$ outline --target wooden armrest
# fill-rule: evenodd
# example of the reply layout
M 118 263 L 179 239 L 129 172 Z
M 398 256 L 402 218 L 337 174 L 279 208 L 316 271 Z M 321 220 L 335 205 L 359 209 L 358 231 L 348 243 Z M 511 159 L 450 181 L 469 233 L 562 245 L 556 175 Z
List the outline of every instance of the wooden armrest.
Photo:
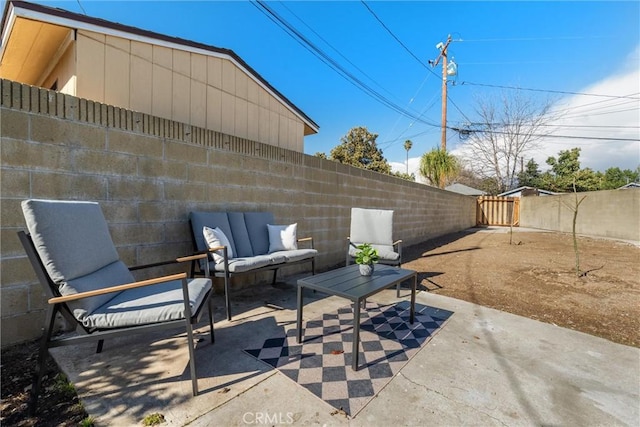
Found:
M 193 261 L 199 259 L 203 259 L 207 258 L 207 254 L 206 253 L 202 253 L 200 254 L 196 254 L 188 256 L 180 257 L 176 259 L 176 262 L 186 262 Z
M 172 264 L 190 261 L 206 257 L 206 253 L 202 254 L 196 254 L 165 261 L 129 267 L 129 270 L 132 271 L 162 266 Z
M 151 279 L 125 284 L 113 286 L 111 287 L 64 296 L 52 298 L 48 300 L 48 304 L 54 304 L 66 302 L 110 293 L 117 292 L 140 287 L 176 280 L 187 279 L 187 273 L 179 273 L 177 274 Z
M 226 246 L 217 246 L 219 247 L 214 247 L 208 248 L 208 252 L 214 252 L 220 250 L 222 250 L 226 248 Z
M 402 240 L 398 240 L 391 245 L 395 246 L 402 243 Z
M 297 242 L 312 241 L 314 239 L 311 237 L 306 237 L 304 238 L 299 238 L 298 237 Z

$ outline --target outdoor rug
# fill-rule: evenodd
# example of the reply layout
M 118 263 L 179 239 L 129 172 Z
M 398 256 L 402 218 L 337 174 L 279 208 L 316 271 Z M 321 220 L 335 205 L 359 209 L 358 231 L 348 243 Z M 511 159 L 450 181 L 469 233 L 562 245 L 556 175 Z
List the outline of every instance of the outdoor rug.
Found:
M 353 417 L 367 405 L 369 401 L 383 389 L 400 370 L 443 325 L 453 313 L 449 311 L 423 305 L 416 303 L 415 323 L 409 324 L 410 304 L 407 300 L 388 305 L 379 305 L 369 302 L 361 314 L 359 371 L 352 371 L 353 314 L 351 305 L 341 308 L 336 312 L 324 314 L 322 319 L 308 321 L 303 327 L 303 343 L 296 344 L 296 326 L 279 335 L 265 340 L 261 348 L 245 349 L 247 353 L 275 368 L 331 405 Z

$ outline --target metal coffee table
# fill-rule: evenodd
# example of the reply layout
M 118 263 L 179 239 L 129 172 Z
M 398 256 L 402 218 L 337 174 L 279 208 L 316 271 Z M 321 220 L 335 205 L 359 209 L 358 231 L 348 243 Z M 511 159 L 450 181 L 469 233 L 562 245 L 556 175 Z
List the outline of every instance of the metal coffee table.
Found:
M 303 295 L 304 287 L 321 292 L 346 298 L 354 303 L 353 350 L 352 370 L 358 370 L 358 365 L 361 303 L 369 297 L 385 289 L 412 278 L 410 317 L 410 323 L 414 324 L 415 304 L 415 299 L 417 284 L 417 272 L 410 270 L 384 265 L 376 265 L 372 276 L 363 276 L 359 274 L 359 265 L 355 264 L 304 278 L 298 280 L 297 307 L 297 342 L 300 343 L 302 339 Z

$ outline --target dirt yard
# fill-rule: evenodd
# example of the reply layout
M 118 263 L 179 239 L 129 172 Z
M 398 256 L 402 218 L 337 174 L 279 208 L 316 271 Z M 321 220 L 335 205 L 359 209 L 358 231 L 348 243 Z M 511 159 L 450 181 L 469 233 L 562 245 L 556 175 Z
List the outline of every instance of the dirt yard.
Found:
M 572 235 L 563 233 L 521 232 L 516 227 L 511 237 L 507 227 L 497 232 L 490 230 L 458 233 L 433 240 L 408 248 L 403 252 L 404 267 L 417 270 L 421 287 L 433 292 L 594 335 L 622 344 L 640 347 L 640 248 L 627 243 L 602 239 L 579 237 L 580 270 L 585 273 L 581 278 L 576 275 L 576 262 Z

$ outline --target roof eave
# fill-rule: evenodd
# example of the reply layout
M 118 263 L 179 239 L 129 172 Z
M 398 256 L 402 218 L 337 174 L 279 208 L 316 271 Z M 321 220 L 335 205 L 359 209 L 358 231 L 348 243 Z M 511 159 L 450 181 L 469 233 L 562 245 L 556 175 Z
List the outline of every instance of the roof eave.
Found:
M 60 9 L 22 1 L 11 1 L 6 3 L 1 29 L 2 39 L 2 46 L 0 46 L 0 59 L 4 53 L 5 37 L 9 36 L 12 23 L 18 16 L 30 19 L 38 20 L 72 28 L 80 29 L 148 43 L 157 44 L 176 49 L 185 50 L 195 53 L 227 59 L 233 63 L 283 104 L 303 121 L 306 128 L 311 129 L 310 133 L 305 132 L 305 135 L 318 133 L 320 127 L 315 122 L 267 81 L 232 50 L 204 44 L 133 27 Z

